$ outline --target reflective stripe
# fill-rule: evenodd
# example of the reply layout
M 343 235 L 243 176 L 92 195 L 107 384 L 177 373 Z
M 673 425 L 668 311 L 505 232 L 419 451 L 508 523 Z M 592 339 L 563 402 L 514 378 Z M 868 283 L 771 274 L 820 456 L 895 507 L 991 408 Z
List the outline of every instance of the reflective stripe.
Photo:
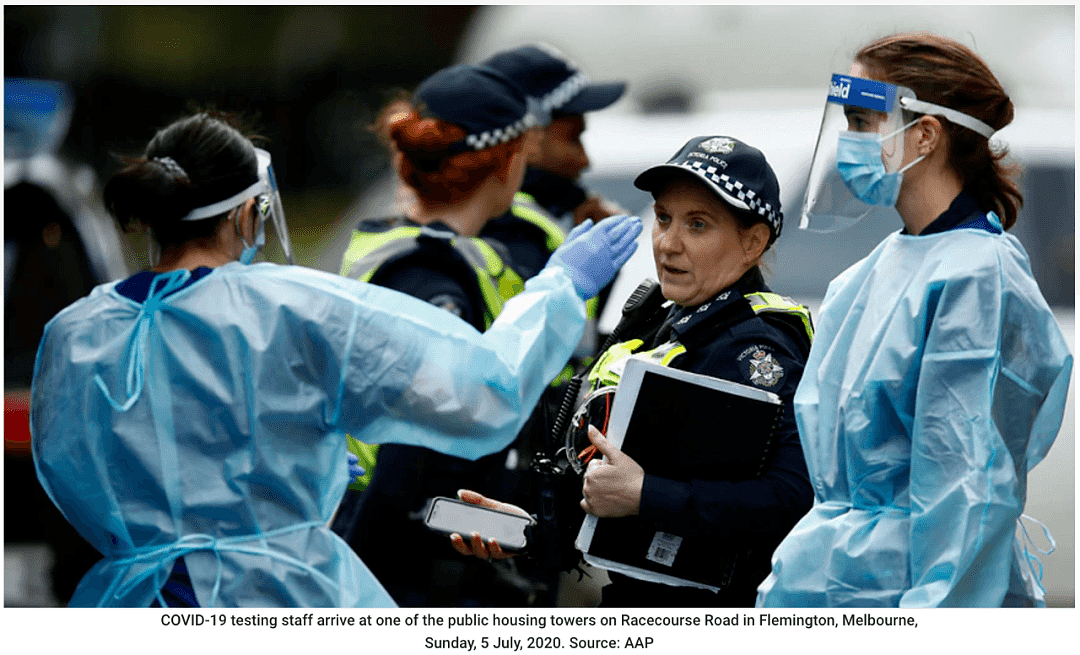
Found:
M 357 440 L 350 435 L 346 435 L 347 445 L 348 450 L 357 456 L 359 460 L 358 464 L 365 470 L 365 474 L 358 479 L 350 481 L 349 488 L 352 489 L 362 491 L 370 484 L 374 471 L 377 455 L 379 448 L 379 444 L 368 444 Z
M 614 386 L 618 384 L 628 359 L 643 359 L 664 366 L 670 366 L 674 359 L 688 350 L 678 342 L 668 342 L 650 350 L 634 353 L 634 351 L 644 343 L 640 340 L 632 340 L 616 344 L 603 353 L 597 364 L 590 372 L 588 378 L 591 384 L 590 389 L 594 390 L 603 386 Z
M 485 267 L 489 276 L 493 282 L 501 299 L 500 304 L 505 301 L 524 291 L 524 281 L 518 273 L 505 263 L 491 245 L 484 240 L 479 238 L 470 239 L 456 239 L 454 243 L 474 268 Z
M 814 333 L 810 313 L 807 307 L 797 304 L 789 298 L 770 292 L 756 292 L 744 296 L 750 303 L 752 310 L 757 314 L 764 312 L 774 312 L 783 313 L 795 316 L 801 320 L 808 336 L 812 342 Z
M 341 274 L 365 282 L 370 281 L 380 266 L 392 258 L 405 255 L 419 247 L 418 238 L 422 235 L 445 240 L 461 255 L 475 272 L 485 307 L 485 327 L 489 327 L 501 310 L 505 300 L 522 291 L 524 286 L 520 276 L 508 266 L 489 244 L 478 238 L 456 238 L 446 233 L 413 226 L 400 226 L 381 232 L 369 232 L 354 230 L 349 246 L 343 258 Z M 350 435 L 346 435 L 348 449 L 359 457 L 359 465 L 365 469 L 365 475 L 349 484 L 349 488 L 362 491 L 370 484 L 375 468 L 379 446 L 358 441 Z
M 531 195 L 520 191 L 514 195 L 511 210 L 512 214 L 535 225 L 545 233 L 545 244 L 549 252 L 553 252 L 560 245 L 564 242 L 566 236 L 562 229 L 557 225 L 553 218 Z
M 654 363 L 664 366 L 669 366 L 672 360 L 676 357 L 688 351 L 683 345 L 678 342 L 669 342 L 652 350 L 640 354 L 639 356 L 643 357 Z
M 643 358 L 663 366 L 670 366 L 674 359 L 688 350 L 678 341 L 669 342 L 650 350 L 634 354 L 635 350 L 643 344 L 642 340 L 632 340 L 616 344 L 603 353 L 595 366 L 590 372 L 587 378 L 593 391 L 601 386 L 617 385 L 628 358 Z M 813 339 L 813 331 L 809 310 L 804 306 L 796 304 L 790 299 L 771 292 L 758 292 L 745 295 L 756 315 L 765 312 L 774 312 L 783 313 L 799 317 L 811 340 Z
M 420 228 L 407 226 L 403 226 L 383 232 L 362 232 L 354 229 L 349 246 L 343 258 L 340 274 L 347 277 L 365 282 L 370 280 L 380 265 L 392 257 L 406 252 L 416 247 L 415 242 L 407 239 L 413 239 L 420 234 Z
M 586 328 L 595 332 L 597 323 L 598 305 L 598 297 L 594 297 L 586 300 L 586 315 L 589 321 Z
M 565 241 L 566 235 L 551 216 L 530 194 L 520 191 L 515 194 L 511 210 L 513 215 L 529 222 L 543 231 L 545 235 L 545 245 L 549 252 L 553 252 Z M 594 320 L 598 314 L 598 298 L 594 297 L 586 301 L 586 316 Z
M 617 343 L 606 350 L 600 357 L 596 364 L 589 372 L 587 379 L 590 383 L 590 387 L 593 391 L 600 386 L 612 386 L 618 383 L 619 375 L 613 371 L 613 366 L 619 361 L 627 357 L 645 342 L 639 339 Z
M 343 259 L 341 274 L 365 282 L 369 281 L 383 264 L 390 259 L 405 255 L 419 247 L 418 240 L 421 236 L 443 240 L 462 256 L 476 274 L 479 289 L 484 303 L 485 327 L 489 327 L 501 310 L 505 301 L 523 290 L 524 284 L 519 275 L 503 261 L 491 246 L 479 238 L 455 237 L 447 233 L 414 226 L 400 226 L 381 232 L 368 232 L 355 230 Z

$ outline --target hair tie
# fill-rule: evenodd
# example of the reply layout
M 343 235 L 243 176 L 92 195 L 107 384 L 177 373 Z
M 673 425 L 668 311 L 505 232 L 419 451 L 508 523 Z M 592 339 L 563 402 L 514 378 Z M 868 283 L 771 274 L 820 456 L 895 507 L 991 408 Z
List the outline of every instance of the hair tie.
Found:
M 171 173 L 183 177 L 188 177 L 186 172 L 176 161 L 169 157 L 154 157 L 152 161 L 159 164 Z

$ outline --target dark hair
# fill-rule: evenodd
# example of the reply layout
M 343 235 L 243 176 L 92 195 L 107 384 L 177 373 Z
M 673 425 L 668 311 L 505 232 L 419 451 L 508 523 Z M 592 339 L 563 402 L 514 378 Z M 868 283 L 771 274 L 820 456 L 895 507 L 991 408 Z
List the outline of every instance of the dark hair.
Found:
M 466 137 L 465 131 L 458 126 L 436 118 L 424 116 L 421 109 L 405 96 L 401 96 L 385 106 L 371 129 L 379 135 L 399 159 L 399 174 L 403 181 L 418 192 L 421 199 L 437 202 L 448 202 L 460 199 L 472 193 L 491 175 L 497 173 L 506 174 L 512 155 L 523 148 L 524 136 L 482 150 L 451 153 L 448 148 Z
M 919 99 L 953 109 L 978 119 L 999 131 L 1013 120 L 1014 110 L 1011 100 L 984 61 L 968 48 L 953 40 L 931 33 L 903 33 L 881 38 L 863 47 L 855 56 L 855 61 L 867 67 L 881 80 L 912 89 Z M 997 212 L 1006 230 L 1014 224 L 1023 201 L 1016 178 L 1019 171 L 1015 163 L 1006 164 L 1007 148 L 994 153 L 987 138 L 965 127 L 955 124 L 943 117 L 935 117 L 940 120 L 948 137 L 949 161 L 961 177 L 964 190 L 974 198 L 981 210 Z
M 121 157 L 124 167 L 112 176 L 103 189 L 104 203 L 126 230 L 137 224 L 149 226 L 157 242 L 164 246 L 212 236 L 229 211 L 204 220 L 181 221 L 191 210 L 222 200 L 243 190 L 258 180 L 258 165 L 251 138 L 240 131 L 238 118 L 229 114 L 202 112 L 179 120 L 156 132 L 141 157 Z

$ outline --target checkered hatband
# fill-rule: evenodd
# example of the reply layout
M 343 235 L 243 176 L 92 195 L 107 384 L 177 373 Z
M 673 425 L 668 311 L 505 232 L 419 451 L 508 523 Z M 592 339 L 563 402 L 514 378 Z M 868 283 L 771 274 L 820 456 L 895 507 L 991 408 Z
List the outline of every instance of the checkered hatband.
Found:
M 589 81 L 587 77 L 584 73 L 578 72 L 559 84 L 557 87 L 540 98 L 540 103 L 543 109 L 548 111 L 557 110 L 568 102 L 584 88 L 588 85 Z
M 777 236 L 780 235 L 782 215 L 767 202 L 763 201 L 753 190 L 747 187 L 741 182 L 732 178 L 724 173 L 718 173 L 718 167 L 698 161 L 677 163 L 677 165 L 688 170 L 710 181 L 730 195 L 745 203 L 751 211 L 756 213 L 768 222 Z
M 474 150 L 477 151 L 492 147 L 512 140 L 523 134 L 524 132 L 538 124 L 536 117 L 531 113 L 526 113 L 523 117 L 514 123 L 502 128 L 498 128 L 466 136 L 464 142 Z

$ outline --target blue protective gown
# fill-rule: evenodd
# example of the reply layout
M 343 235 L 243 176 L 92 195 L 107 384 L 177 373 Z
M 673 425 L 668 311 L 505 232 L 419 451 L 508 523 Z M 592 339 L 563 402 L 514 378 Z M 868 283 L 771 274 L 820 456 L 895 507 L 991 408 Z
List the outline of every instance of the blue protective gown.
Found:
M 37 358 L 31 414 L 34 459 L 42 485 L 67 518 L 105 557 L 84 577 L 71 601 L 72 606 L 149 606 L 179 557 L 183 555 L 200 606 L 393 606 L 391 598 L 346 543 L 325 527 L 347 485 L 345 431 L 371 443 L 406 443 L 473 460 L 509 445 L 549 380 L 559 372 L 577 343 L 585 321 L 584 306 L 563 270 L 551 267 L 530 281 L 485 334 L 425 302 L 372 285 L 300 267 L 230 263 L 181 289 L 189 271 L 160 276 L 143 304 L 116 293 L 116 283 L 104 284 L 57 315 L 46 327 Z
M 1043 459 L 1055 439 L 1062 420 L 1072 362 L 1066 343 L 1032 276 L 1027 255 L 1014 237 L 973 228 L 920 236 L 894 234 L 831 283 L 816 322 L 815 340 L 795 401 L 798 426 L 815 494 L 814 506 L 775 550 L 771 573 L 759 588 L 757 606 L 782 607 L 880 606 L 891 607 L 1041 605 L 1041 593 L 1015 532 L 1025 501 L 1027 472 Z

